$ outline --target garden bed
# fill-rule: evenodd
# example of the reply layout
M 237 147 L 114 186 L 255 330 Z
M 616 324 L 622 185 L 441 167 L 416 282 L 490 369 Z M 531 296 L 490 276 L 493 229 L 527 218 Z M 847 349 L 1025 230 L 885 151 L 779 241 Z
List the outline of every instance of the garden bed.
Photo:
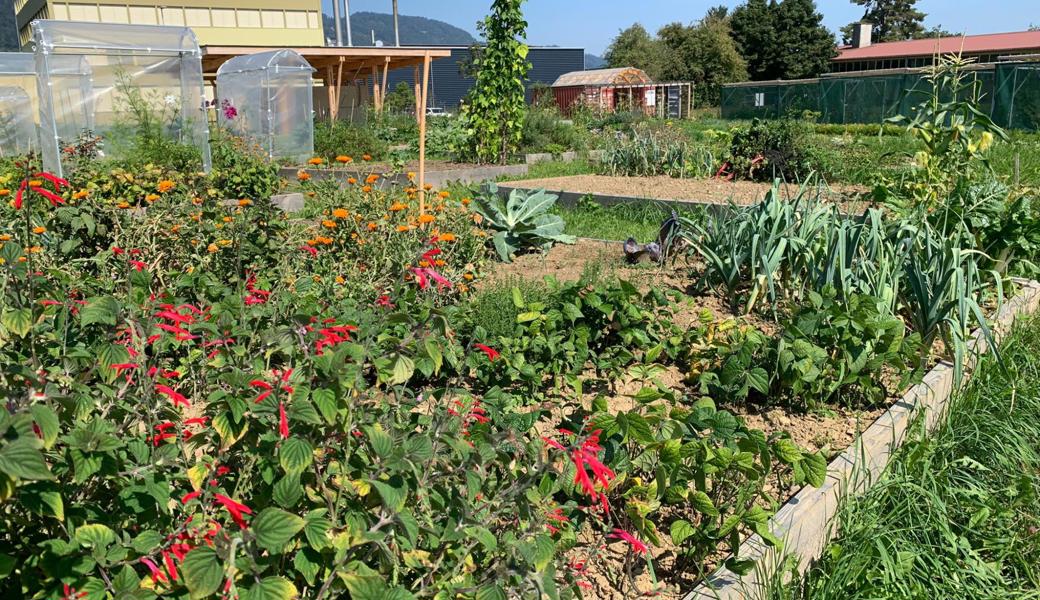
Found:
M 481 165 L 443 161 L 428 161 L 426 165 L 425 182 L 437 188 L 446 187 L 451 181 L 465 184 L 477 183 L 502 177 L 513 177 L 526 175 L 528 168 L 527 164 L 501 165 Z M 302 172 L 317 180 L 333 177 L 345 182 L 349 178 L 358 178 L 372 173 L 385 175 L 384 180 L 392 183 L 403 184 L 409 181 L 407 173 L 418 173 L 418 163 L 412 160 L 398 168 L 386 163 L 372 163 L 368 162 L 354 163 L 343 166 L 310 168 L 283 167 L 278 171 L 281 176 L 292 180 Z
M 760 200 L 771 188 L 773 184 L 744 181 L 727 181 L 719 179 L 680 179 L 667 176 L 637 177 L 598 175 L 575 175 L 562 177 L 504 182 L 500 188 L 544 189 L 561 194 L 561 203 L 570 204 L 582 196 L 591 194 L 604 204 L 615 204 L 620 202 L 651 199 L 656 200 L 705 204 L 727 204 L 731 202 L 740 205 L 752 204 Z M 821 195 L 822 199 L 840 203 L 851 211 L 859 210 L 865 203 L 856 199 L 868 191 L 864 186 L 832 185 L 823 189 Z M 784 197 L 793 198 L 798 194 L 799 186 L 795 184 L 785 184 L 780 187 Z

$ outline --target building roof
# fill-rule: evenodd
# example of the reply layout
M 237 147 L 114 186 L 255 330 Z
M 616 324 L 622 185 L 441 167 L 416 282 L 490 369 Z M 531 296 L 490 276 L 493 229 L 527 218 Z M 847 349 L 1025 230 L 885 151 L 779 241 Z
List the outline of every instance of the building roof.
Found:
M 961 36 L 880 43 L 861 48 L 847 46 L 839 48 L 839 56 L 833 60 L 840 62 L 846 61 L 884 59 L 957 53 L 974 54 L 984 54 L 1014 52 L 1040 49 L 1040 31 L 1017 32 Z
M 450 50 L 442 48 L 406 47 L 358 47 L 296 47 L 291 49 L 318 71 L 318 76 L 327 78 L 329 69 L 333 69 L 350 78 L 367 76 L 372 68 L 392 70 L 410 66 L 421 65 L 427 55 L 433 60 L 450 57 Z M 224 46 L 208 45 L 202 47 L 202 63 L 204 73 L 215 73 L 223 63 L 235 57 L 269 51 L 272 47 L 246 46 Z
M 653 82 L 642 70 L 631 67 L 600 69 L 568 72 L 558 77 L 551 87 L 592 86 L 604 86 L 620 84 L 652 84 Z

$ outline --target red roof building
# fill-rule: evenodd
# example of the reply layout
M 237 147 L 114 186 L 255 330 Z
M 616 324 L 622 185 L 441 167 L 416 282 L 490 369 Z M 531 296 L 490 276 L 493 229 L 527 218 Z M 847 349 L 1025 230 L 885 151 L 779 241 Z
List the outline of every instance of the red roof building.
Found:
M 921 67 L 931 65 L 936 55 L 959 54 L 967 58 L 975 58 L 978 63 L 994 63 L 1002 56 L 1040 54 L 1040 31 L 1033 31 L 961 36 L 880 43 L 875 44 L 859 42 L 870 39 L 870 30 L 866 23 L 862 32 L 857 31 L 852 45 L 840 47 L 838 56 L 832 60 L 832 72 L 842 72 Z

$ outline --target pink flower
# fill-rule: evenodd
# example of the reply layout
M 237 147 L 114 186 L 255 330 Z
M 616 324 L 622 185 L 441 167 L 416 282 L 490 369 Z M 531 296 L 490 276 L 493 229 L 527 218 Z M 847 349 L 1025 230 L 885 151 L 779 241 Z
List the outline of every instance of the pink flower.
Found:
M 638 554 L 643 554 L 647 553 L 649 549 L 646 545 L 631 534 L 621 529 L 615 528 L 612 533 L 607 536 L 609 538 L 625 540 L 631 546 L 632 550 Z
M 165 581 L 166 577 L 162 573 L 154 562 L 150 559 L 146 557 L 142 557 L 141 562 L 146 565 L 150 572 L 153 582 L 157 583 L 160 581 Z

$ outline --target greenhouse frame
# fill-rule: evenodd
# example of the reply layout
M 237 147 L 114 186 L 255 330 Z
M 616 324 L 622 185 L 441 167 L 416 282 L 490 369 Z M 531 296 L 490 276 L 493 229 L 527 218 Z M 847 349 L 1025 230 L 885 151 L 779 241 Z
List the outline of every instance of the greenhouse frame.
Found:
M 216 73 L 216 94 L 219 102 L 217 113 L 218 122 L 230 131 L 256 145 L 271 159 L 306 160 L 313 152 L 313 74 L 316 70 L 299 54 L 290 48 L 238 56 L 223 63 Z
M 931 89 L 925 69 L 894 69 L 823 76 L 815 79 L 728 84 L 723 86 L 721 100 L 722 117 L 727 119 L 778 118 L 810 112 L 818 113 L 820 122 L 834 124 L 880 123 L 896 116 L 910 117 L 913 109 Z M 973 93 L 999 126 L 1011 129 L 1040 130 L 1040 56 L 1029 56 L 992 64 L 971 66 L 965 72 Z
M 27 153 L 40 147 L 37 135 L 37 111 L 34 106 L 36 94 L 36 79 L 34 58 L 32 54 L 18 52 L 0 53 L 0 157 Z
M 156 135 L 161 138 L 197 148 L 205 171 L 210 171 L 209 128 L 205 105 L 200 50 L 192 29 L 186 27 L 116 24 L 39 20 L 32 23 L 40 107 L 40 138 L 44 169 L 63 175 L 64 150 L 85 134 L 100 136 L 100 153 L 109 157 L 128 156 L 140 135 Z M 85 78 L 90 82 L 81 94 L 64 94 L 70 87 L 64 81 Z M 79 57 L 79 73 L 68 73 L 67 57 Z

